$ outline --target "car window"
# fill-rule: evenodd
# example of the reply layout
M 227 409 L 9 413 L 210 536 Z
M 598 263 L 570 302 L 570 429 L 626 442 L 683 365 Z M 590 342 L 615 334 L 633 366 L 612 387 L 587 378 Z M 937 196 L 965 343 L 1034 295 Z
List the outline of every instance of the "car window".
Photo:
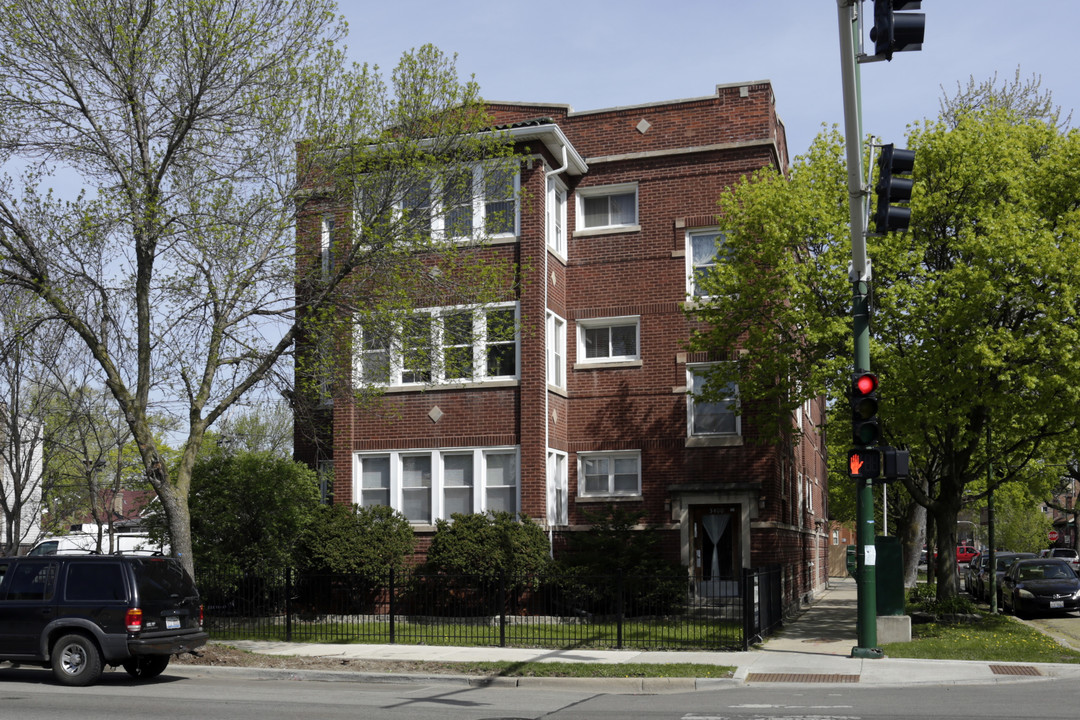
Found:
M 55 588 L 55 582 L 57 571 L 57 563 L 22 563 L 16 566 L 10 580 L 6 596 L 8 600 L 29 601 L 42 601 L 52 599 Z
M 127 595 L 120 563 L 99 563 L 71 562 L 68 567 L 64 594 L 67 601 L 107 601 L 126 600 Z
M 138 558 L 131 561 L 137 566 L 135 575 L 141 602 L 145 604 L 174 602 L 178 598 L 189 598 L 198 594 L 193 582 L 177 561 L 164 558 Z

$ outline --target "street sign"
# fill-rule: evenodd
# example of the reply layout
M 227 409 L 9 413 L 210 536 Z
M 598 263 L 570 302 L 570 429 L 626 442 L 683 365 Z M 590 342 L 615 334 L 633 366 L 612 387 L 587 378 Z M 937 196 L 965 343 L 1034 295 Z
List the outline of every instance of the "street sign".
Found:
M 1048 538 L 1051 543 L 1058 541 L 1059 533 L 1055 530 L 1050 530 L 1048 534 Z

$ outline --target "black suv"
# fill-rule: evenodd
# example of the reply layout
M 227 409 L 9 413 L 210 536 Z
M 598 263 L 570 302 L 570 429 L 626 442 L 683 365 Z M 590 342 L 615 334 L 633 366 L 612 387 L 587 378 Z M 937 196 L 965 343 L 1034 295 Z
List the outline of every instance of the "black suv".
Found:
M 204 645 L 209 636 L 202 629 L 202 607 L 193 581 L 176 559 L 161 556 L 89 555 L 0 558 L 0 660 L 51 667 L 58 682 L 79 687 L 98 681 L 104 665 L 121 666 L 135 678 L 151 678 L 165 670 L 172 655 L 188 652 Z

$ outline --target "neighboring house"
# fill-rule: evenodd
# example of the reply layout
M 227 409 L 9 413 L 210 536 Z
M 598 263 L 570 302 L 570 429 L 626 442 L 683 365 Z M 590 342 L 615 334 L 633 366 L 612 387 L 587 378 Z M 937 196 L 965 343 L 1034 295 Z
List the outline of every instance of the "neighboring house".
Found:
M 384 344 L 355 343 L 353 383 L 362 383 L 364 367 L 379 367 L 385 413 L 361 409 L 348 397 L 336 397 L 322 429 L 321 450 L 298 436 L 296 454 L 328 477 L 335 502 L 392 505 L 414 522 L 422 550 L 436 520 L 456 512 L 513 511 L 530 516 L 550 530 L 556 554 L 563 536 L 587 528 L 584 512 L 613 502 L 645 512 L 645 523 L 662 529 L 666 556 L 689 567 L 704 594 L 723 591 L 720 581 L 750 567 L 782 566 L 785 605 L 800 602 L 824 587 L 828 571 L 827 495 L 822 402 L 809 402 L 790 419 L 790 434 L 774 415 L 759 417 L 750 406 L 737 415 L 738 387 L 729 388 L 730 403 L 694 401 L 708 363 L 730 359 L 685 351 L 692 324 L 683 309 L 700 295 L 694 281 L 723 258 L 724 238 L 716 228 L 716 202 L 725 187 L 764 166 L 788 167 L 787 146 L 770 82 L 719 85 L 711 96 L 576 113 L 563 104 L 489 103 L 490 113 L 528 154 L 515 177 L 510 219 L 493 238 L 504 261 L 521 264 L 523 277 L 514 301 L 482 307 L 425 307 L 423 327 L 447 353 L 462 323 L 479 346 L 473 375 L 450 382 L 433 367 L 412 367 Z M 299 215 L 299 243 L 310 248 L 326 247 L 326 208 Z
M 0 452 L 0 484 L 3 494 L 0 518 L 0 546 L 8 547 L 15 551 L 25 551 L 34 545 L 42 535 L 41 519 L 42 505 L 42 451 L 41 426 L 37 421 L 11 417 L 4 406 L 5 417 L 11 425 L 17 425 L 18 437 L 9 432 L 2 433 L 6 437 Z

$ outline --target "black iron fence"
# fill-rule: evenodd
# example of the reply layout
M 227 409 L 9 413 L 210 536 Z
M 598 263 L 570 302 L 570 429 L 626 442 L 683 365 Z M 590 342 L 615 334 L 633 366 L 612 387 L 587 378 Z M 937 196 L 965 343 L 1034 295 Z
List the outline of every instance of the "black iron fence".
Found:
M 305 642 L 357 642 L 443 645 L 740 650 L 770 634 L 782 622 L 779 569 L 744 571 L 741 576 L 703 581 L 690 580 L 685 576 L 527 576 L 488 578 L 415 572 L 389 573 L 381 577 L 295 573 L 223 575 L 202 573 L 197 578 L 205 608 L 207 629 L 216 640 L 254 639 Z

